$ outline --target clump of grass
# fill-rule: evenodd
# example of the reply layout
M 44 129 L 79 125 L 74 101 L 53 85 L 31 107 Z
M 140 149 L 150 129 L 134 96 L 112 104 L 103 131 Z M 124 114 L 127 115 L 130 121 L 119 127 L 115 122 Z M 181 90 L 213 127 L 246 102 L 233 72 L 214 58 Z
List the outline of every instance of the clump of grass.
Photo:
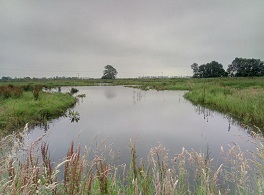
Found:
M 40 85 L 36 85 L 35 87 L 34 85 L 33 93 L 34 99 L 37 100 L 39 99 L 39 96 L 40 92 L 42 89 Z

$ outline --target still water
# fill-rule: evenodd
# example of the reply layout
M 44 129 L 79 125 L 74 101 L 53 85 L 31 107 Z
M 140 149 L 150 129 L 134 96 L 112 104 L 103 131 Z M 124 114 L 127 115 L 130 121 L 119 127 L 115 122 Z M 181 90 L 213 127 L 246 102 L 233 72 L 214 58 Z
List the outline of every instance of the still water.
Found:
M 71 110 L 77 111 L 80 115 L 80 120 L 73 123 L 69 117 L 62 117 L 54 121 L 50 122 L 45 139 L 48 142 L 52 160 L 57 162 L 63 160 L 72 141 L 76 144 L 80 144 L 91 148 L 99 144 L 104 139 L 106 144 L 111 146 L 119 157 L 118 163 L 128 163 L 130 160 L 129 143 L 131 139 L 136 145 L 138 158 L 146 159 L 150 148 L 157 146 L 158 142 L 168 149 L 171 157 L 181 152 L 182 146 L 188 150 L 193 149 L 206 153 L 208 146 L 210 153 L 210 157 L 218 158 L 221 145 L 225 150 L 232 141 L 239 144 L 242 150 L 254 151 L 255 147 L 252 143 L 253 139 L 247 132 L 247 130 L 240 126 L 234 120 L 227 116 L 204 108 L 195 106 L 184 98 L 184 91 L 160 91 L 152 90 L 144 91 L 136 89 L 119 86 L 97 86 L 93 87 L 78 87 L 79 93 L 87 95 Z M 31 130 L 28 136 L 30 141 L 34 141 L 44 133 L 45 128 L 37 127 Z M 70 88 L 64 88 L 63 91 L 69 91 Z

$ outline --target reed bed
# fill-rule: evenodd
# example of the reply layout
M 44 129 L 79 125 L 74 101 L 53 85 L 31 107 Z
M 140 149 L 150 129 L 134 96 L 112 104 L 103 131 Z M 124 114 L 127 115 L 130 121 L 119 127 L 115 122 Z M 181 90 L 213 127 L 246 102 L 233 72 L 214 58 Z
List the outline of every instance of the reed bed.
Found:
M 97 148 L 92 150 L 84 146 L 71 144 L 62 162 L 53 162 L 49 152 L 48 143 L 43 141 L 44 134 L 32 143 L 28 144 L 24 135 L 25 131 L 19 134 L 12 134 L 4 138 L 0 142 L 1 146 L 0 169 L 0 193 L 3 194 L 111 194 L 135 194 L 139 195 L 156 194 L 162 195 L 175 194 L 263 194 L 264 190 L 264 170 L 263 166 L 264 160 L 264 139 L 255 133 L 252 134 L 261 142 L 256 144 L 257 152 L 250 152 L 251 157 L 247 158 L 238 145 L 232 143 L 225 149 L 221 147 L 219 156 L 222 160 L 220 164 L 209 156 L 209 151 L 204 154 L 194 150 L 188 151 L 184 148 L 170 160 L 167 149 L 158 142 L 157 147 L 151 148 L 146 162 L 137 158 L 136 144 L 132 142 L 128 144 L 131 152 L 131 161 L 130 165 L 123 164 L 117 165 L 113 163 L 112 159 L 115 158 L 113 150 L 103 141 L 99 144 Z

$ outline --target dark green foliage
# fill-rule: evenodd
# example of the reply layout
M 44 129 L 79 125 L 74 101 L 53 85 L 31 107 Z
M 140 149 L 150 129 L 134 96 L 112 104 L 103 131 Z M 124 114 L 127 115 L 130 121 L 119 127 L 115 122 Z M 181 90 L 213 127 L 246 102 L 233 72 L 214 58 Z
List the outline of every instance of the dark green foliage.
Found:
M 199 76 L 199 65 L 197 63 L 193 63 L 191 66 L 191 67 L 193 70 L 193 76 L 194 78 L 198 78 Z
M 235 60 L 233 60 L 232 64 L 229 65 L 227 71 L 229 75 L 229 76 L 242 77 L 247 77 L 260 76 L 264 76 L 264 65 L 263 61 L 260 61 L 260 59 L 253 59 L 239 58 L 235 58 Z
M 73 94 L 77 93 L 79 90 L 76 88 L 71 88 L 70 93 Z
M 2 79 L 2 81 L 8 81 L 13 79 L 10 77 L 3 76 Z
M 118 72 L 117 71 L 113 66 L 109 65 L 105 66 L 105 69 L 103 73 L 102 79 L 115 79 Z
M 198 64 L 194 63 L 191 67 L 193 70 L 193 77 L 196 78 L 206 78 L 219 77 L 223 77 L 227 76 L 227 74 L 223 68 L 223 65 L 215 61 L 212 61 L 212 62 L 198 66 Z

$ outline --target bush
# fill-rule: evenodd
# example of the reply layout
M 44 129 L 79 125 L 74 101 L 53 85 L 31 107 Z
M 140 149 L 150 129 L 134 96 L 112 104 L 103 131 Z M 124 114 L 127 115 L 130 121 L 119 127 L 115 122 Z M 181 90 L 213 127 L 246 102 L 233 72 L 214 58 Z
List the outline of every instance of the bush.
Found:
M 39 99 L 39 94 L 41 90 L 41 86 L 37 85 L 35 87 L 34 85 L 33 93 L 34 99 L 37 100 Z
M 77 93 L 79 90 L 76 88 L 71 88 L 70 93 L 73 94 Z
M 18 86 L 9 85 L 7 86 L 0 86 L 0 97 L 4 99 L 11 98 L 17 98 L 21 97 L 23 93 L 23 89 L 22 88 Z

